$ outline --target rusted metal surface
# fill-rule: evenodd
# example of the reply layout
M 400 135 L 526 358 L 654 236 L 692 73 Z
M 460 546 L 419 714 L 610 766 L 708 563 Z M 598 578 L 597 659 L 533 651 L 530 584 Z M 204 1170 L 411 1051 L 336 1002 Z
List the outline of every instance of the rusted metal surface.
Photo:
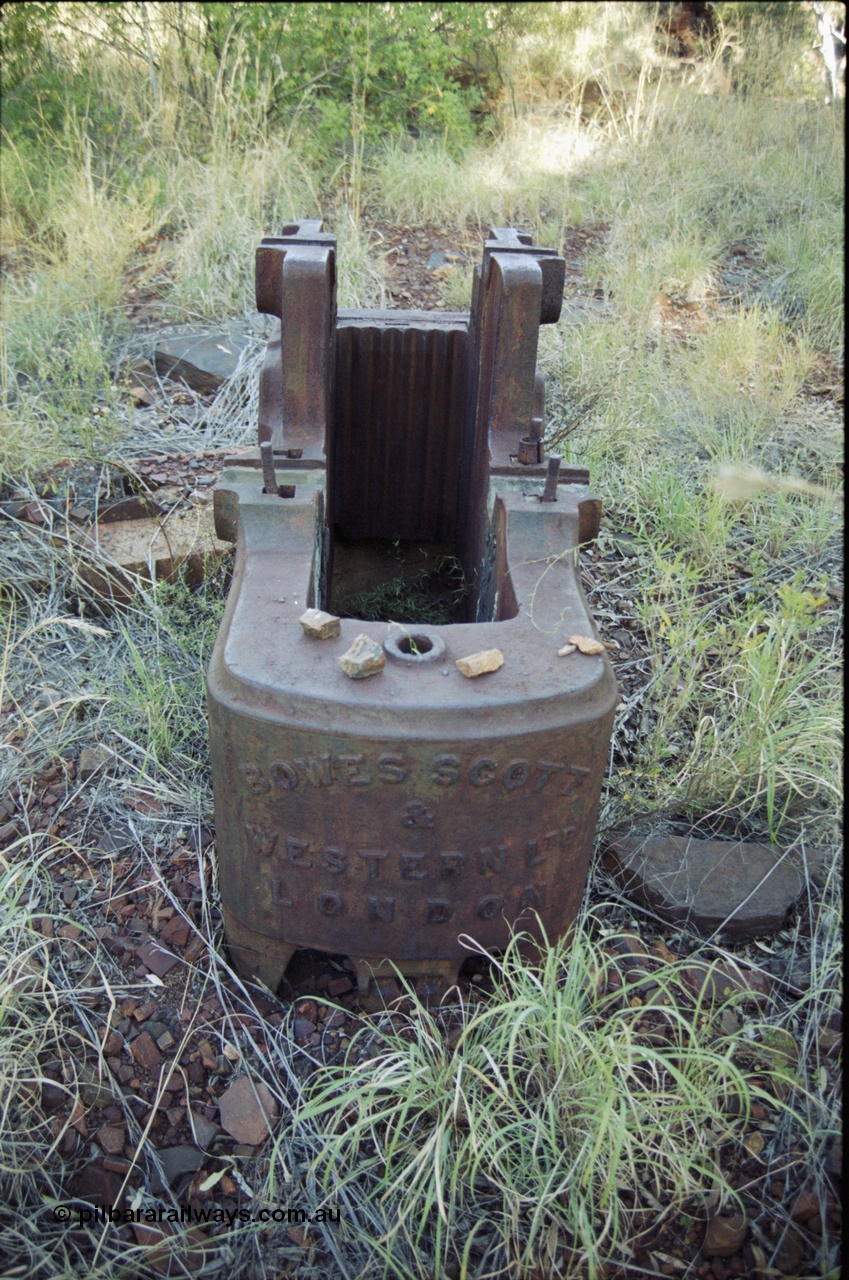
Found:
M 219 534 L 238 540 L 234 579 L 207 680 L 222 902 L 229 948 L 239 970 L 276 987 L 295 948 L 310 947 L 350 957 L 366 1004 L 392 992 L 391 960 L 423 995 L 436 995 L 456 980 L 468 936 L 487 948 L 503 948 L 511 925 L 560 937 L 574 921 L 584 889 L 617 691 L 606 656 L 555 656 L 569 635 L 594 632 L 571 552 L 596 528 L 601 506 L 567 469 L 550 468 L 544 455 L 542 386 L 535 372 L 538 325 L 559 315 L 563 261 L 506 228 L 488 237 L 470 314 L 334 312 L 335 247 L 315 223 L 301 224 L 263 242 L 257 257 L 257 305 L 281 318 L 283 338 L 273 337 L 262 377 L 260 434 L 276 474 L 264 484 L 259 455 L 225 471 L 214 500 Z M 408 540 L 452 546 L 472 587 L 465 622 L 400 627 L 343 617 L 338 637 L 311 639 L 298 622 L 306 607 L 327 608 L 332 592 L 334 538 Z M 380 643 L 390 659 L 378 676 L 351 681 L 337 663 L 360 633 Z M 500 670 L 469 681 L 454 667 L 457 659 L 492 647 L 505 654 Z
M 282 235 L 265 237 L 256 252 L 256 298 L 258 310 L 287 321 L 272 338 L 260 378 L 259 441 L 270 440 L 275 450 L 299 449 L 307 456 L 323 457 L 324 443 L 332 409 L 333 375 L 333 352 L 335 332 L 335 239 L 322 231 L 320 220 L 305 220 L 284 228 Z
M 273 448 L 270 440 L 261 442 L 260 448 L 263 477 L 263 493 L 268 494 L 277 494 L 278 488 L 273 459 Z
M 553 502 L 557 501 L 557 489 L 561 460 L 559 457 L 555 456 L 548 459 L 548 470 L 546 478 L 544 490 L 540 498 L 540 502 Z
M 382 538 L 439 542 L 455 541 L 461 490 L 460 462 L 464 434 L 468 355 L 468 325 L 466 317 L 386 312 L 342 319 L 336 325 L 335 429 L 328 450 L 337 531 L 349 539 Z

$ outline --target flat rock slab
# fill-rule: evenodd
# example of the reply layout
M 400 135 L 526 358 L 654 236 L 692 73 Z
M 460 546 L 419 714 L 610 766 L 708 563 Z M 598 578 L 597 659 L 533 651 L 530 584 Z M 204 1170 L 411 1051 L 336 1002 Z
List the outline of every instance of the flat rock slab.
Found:
M 253 1082 L 247 1077 L 240 1077 L 221 1097 L 219 1102 L 221 1125 L 237 1142 L 253 1146 L 259 1145 L 271 1134 L 279 1116 L 279 1104 L 265 1084 L 260 1081 Z
M 248 344 L 248 338 L 242 335 L 221 331 L 212 333 L 205 332 L 187 333 L 159 340 L 155 346 L 154 360 L 156 371 L 163 377 L 184 382 L 190 387 L 203 394 L 214 393 L 235 371 L 241 353 Z
M 231 544 L 216 538 L 211 503 L 158 517 L 95 525 L 89 535 L 99 550 L 98 563 L 83 561 L 79 567 L 80 576 L 100 595 L 117 600 L 129 600 L 135 591 L 131 574 L 150 582 L 152 569 L 154 579 L 170 581 L 182 573 L 189 585 L 198 585 L 203 579 L 210 563 L 231 551 Z
M 672 923 L 689 925 L 706 934 L 720 929 L 735 936 L 755 936 L 782 928 L 790 910 L 806 889 L 806 876 L 818 871 L 822 856 L 808 852 L 806 867 L 800 855 L 761 844 L 676 837 L 626 837 L 607 840 L 603 848 L 603 861 L 629 895 Z

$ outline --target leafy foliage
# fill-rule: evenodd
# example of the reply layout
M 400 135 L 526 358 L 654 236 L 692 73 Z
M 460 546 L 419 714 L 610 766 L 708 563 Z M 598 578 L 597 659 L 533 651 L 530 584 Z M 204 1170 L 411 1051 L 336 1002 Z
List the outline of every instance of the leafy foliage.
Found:
M 444 134 L 457 146 L 474 133 L 474 121 L 490 112 L 500 79 L 494 37 L 510 17 L 511 6 L 452 3 L 438 5 L 254 3 L 191 3 L 93 6 L 76 4 L 11 4 L 2 24 L 8 59 L 3 116 L 7 127 L 30 133 L 44 123 L 57 129 L 94 87 L 95 94 L 84 101 L 88 114 L 97 109 L 97 71 L 105 47 L 135 69 L 146 69 L 154 108 L 161 103 L 165 78 L 181 78 L 195 109 L 195 127 L 208 128 L 222 110 L 232 118 L 233 108 L 258 108 L 265 124 L 283 126 L 305 114 L 322 144 L 338 148 L 362 125 L 371 138 L 406 130 Z

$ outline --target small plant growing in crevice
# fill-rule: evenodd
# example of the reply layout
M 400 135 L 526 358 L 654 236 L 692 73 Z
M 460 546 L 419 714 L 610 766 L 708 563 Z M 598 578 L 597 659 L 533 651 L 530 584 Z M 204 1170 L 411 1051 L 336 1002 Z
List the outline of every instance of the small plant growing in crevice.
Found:
M 456 557 L 446 555 L 438 558 L 431 567 L 412 573 L 402 571 L 379 585 L 348 596 L 343 595 L 335 606 L 340 616 L 357 618 L 366 621 L 380 621 L 413 624 L 445 625 L 457 621 L 460 609 L 468 594 L 469 589 L 462 566 Z

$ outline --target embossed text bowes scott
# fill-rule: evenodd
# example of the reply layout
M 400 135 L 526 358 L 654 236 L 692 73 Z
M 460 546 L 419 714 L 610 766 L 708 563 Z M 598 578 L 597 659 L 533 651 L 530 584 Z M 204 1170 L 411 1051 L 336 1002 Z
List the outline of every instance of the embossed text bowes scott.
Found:
M 254 762 L 243 763 L 240 768 L 247 790 L 255 795 L 317 787 L 363 788 L 381 784 L 395 785 L 410 782 L 444 788 L 460 785 L 476 789 L 495 786 L 506 792 L 524 790 L 530 794 L 539 794 L 549 790 L 561 796 L 569 796 L 590 772 L 589 768 L 562 760 L 556 761 L 517 758 L 499 761 L 489 756 L 479 756 L 465 760 L 454 754 L 436 754 L 425 767 L 399 753 L 385 753 L 370 761 L 364 754 L 338 754 L 326 752 L 303 759 L 277 759 L 264 767 Z

